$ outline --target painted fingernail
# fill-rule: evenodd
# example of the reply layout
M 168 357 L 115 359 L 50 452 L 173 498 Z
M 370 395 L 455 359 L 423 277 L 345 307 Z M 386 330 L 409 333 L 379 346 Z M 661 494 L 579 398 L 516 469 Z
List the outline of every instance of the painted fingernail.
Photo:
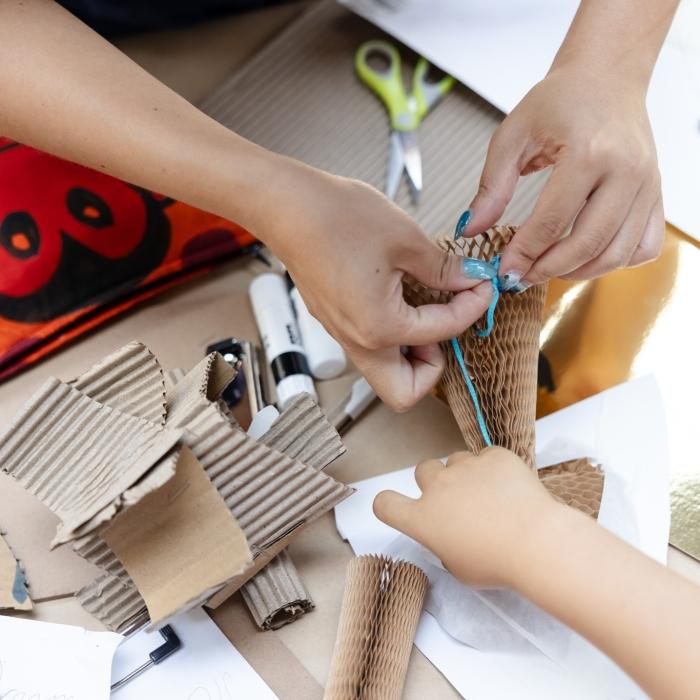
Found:
M 458 221 L 456 225 L 454 236 L 455 241 L 462 237 L 472 217 L 472 209 L 468 209 L 463 212 Z
M 522 280 L 522 272 L 512 270 L 499 277 L 499 285 L 502 291 L 517 293 L 524 291 L 532 285 Z
M 497 269 L 490 263 L 483 260 L 472 258 L 464 258 L 462 261 L 462 272 L 467 278 L 477 280 L 490 280 L 497 276 Z

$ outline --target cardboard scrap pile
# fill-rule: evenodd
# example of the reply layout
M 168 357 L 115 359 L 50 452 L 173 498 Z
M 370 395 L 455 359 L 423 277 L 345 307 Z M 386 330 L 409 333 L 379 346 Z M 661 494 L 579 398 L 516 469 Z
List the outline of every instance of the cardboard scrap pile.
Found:
M 512 450 L 534 469 L 535 463 L 535 431 L 539 342 L 546 285 L 536 285 L 519 294 L 501 294 L 495 311 L 493 332 L 485 337 L 479 336 L 471 326 L 458 339 L 463 355 L 477 394 L 489 434 L 494 444 Z M 603 487 L 603 472 L 587 458 L 537 471 L 543 483 L 557 499 L 597 518 Z M 486 447 L 460 367 L 449 344 L 443 342 L 447 363 L 440 385 L 470 451 L 477 453 Z M 451 254 L 490 261 L 504 250 L 518 230 L 512 226 L 496 226 L 479 236 L 456 241 L 446 238 L 435 241 L 441 249 Z M 430 289 L 409 277 L 404 282 L 404 295 L 408 302 L 416 306 L 428 303 L 447 302 L 453 294 Z
M 293 536 L 352 492 L 320 470 L 344 451 L 338 435 L 309 396 L 300 397 L 259 441 L 242 431 L 218 398 L 236 373 L 217 353 L 209 355 L 190 371 L 167 383 L 157 359 L 141 344 L 131 342 L 70 383 L 51 378 L 23 406 L 0 439 L 0 467 L 56 515 L 59 522 L 51 547 L 68 546 L 102 572 L 77 594 L 83 606 L 112 629 L 120 630 L 146 605 L 152 623 L 159 626 L 176 613 L 204 603 L 215 608 L 282 551 Z

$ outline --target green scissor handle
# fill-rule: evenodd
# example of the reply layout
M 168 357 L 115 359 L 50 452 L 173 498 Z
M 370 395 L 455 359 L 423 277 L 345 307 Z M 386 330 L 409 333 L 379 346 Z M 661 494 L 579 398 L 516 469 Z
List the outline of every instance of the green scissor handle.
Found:
M 455 80 L 452 76 L 446 75 L 438 82 L 433 83 L 426 80 L 429 70 L 429 65 L 426 59 L 421 57 L 416 65 L 413 78 L 413 94 L 415 99 L 417 114 L 419 122 L 423 119 L 440 98 L 447 94 L 455 84 Z
M 364 43 L 358 48 L 355 58 L 355 67 L 360 79 L 382 99 L 388 111 L 392 128 L 398 131 L 411 131 L 418 127 L 420 120 L 416 107 L 415 99 L 407 96 L 404 88 L 401 70 L 401 59 L 398 51 L 395 46 L 385 41 L 379 40 L 372 40 Z M 379 54 L 388 60 L 388 67 L 385 71 L 371 67 L 367 60 L 370 54 Z
M 427 82 L 429 65 L 426 59 L 421 57 L 417 62 L 413 77 L 412 95 L 406 95 L 402 76 L 400 55 L 396 47 L 390 43 L 382 40 L 372 40 L 364 43 L 358 48 L 355 58 L 356 71 L 363 82 L 381 98 L 388 110 L 392 128 L 398 131 L 412 131 L 416 128 L 434 104 L 452 88 L 455 82 L 451 76 L 446 75 L 437 83 Z M 367 60 L 370 54 L 380 54 L 388 61 L 388 69 L 382 70 L 371 67 Z

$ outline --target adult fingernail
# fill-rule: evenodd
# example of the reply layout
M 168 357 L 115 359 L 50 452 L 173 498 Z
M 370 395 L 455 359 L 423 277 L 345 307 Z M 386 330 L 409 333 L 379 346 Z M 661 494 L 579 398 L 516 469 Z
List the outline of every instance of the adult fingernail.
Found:
M 455 241 L 462 237 L 472 217 L 472 209 L 468 209 L 463 212 L 458 221 L 456 225 L 454 236 Z
M 532 284 L 522 280 L 522 272 L 512 270 L 499 277 L 499 284 L 502 291 L 505 292 L 519 293 L 524 291 L 530 287 Z
M 477 280 L 489 280 L 495 278 L 497 275 L 497 269 L 490 263 L 483 260 L 472 258 L 464 258 L 462 261 L 462 272 L 467 278 Z

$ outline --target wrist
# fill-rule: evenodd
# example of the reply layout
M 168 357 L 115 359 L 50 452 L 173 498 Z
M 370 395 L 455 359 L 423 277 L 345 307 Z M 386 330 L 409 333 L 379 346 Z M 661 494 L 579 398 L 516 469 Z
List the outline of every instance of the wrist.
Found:
M 528 593 L 537 587 L 538 577 L 550 578 L 562 556 L 567 556 L 567 543 L 571 537 L 572 531 L 580 528 L 580 513 L 571 508 L 551 499 L 530 518 L 523 526 L 506 574 L 506 582 L 509 587 L 529 597 Z

